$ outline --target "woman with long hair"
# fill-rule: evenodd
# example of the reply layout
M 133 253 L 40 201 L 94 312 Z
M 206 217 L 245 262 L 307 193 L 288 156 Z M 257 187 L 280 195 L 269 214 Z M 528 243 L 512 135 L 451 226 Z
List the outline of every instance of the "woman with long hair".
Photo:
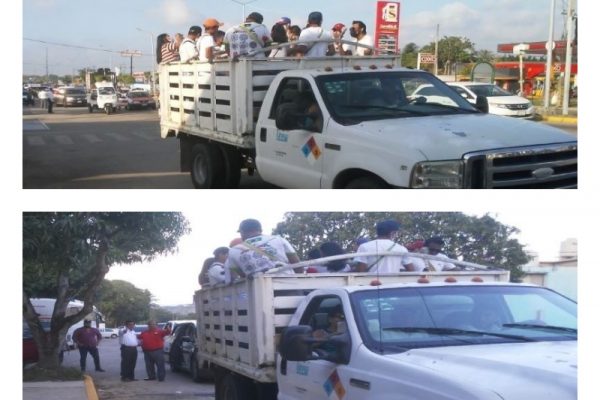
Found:
M 156 53 L 156 58 L 157 64 L 173 62 L 174 61 L 179 61 L 179 55 L 178 51 L 179 45 L 181 41 L 177 40 L 172 40 L 170 36 L 166 33 L 163 33 L 157 36 Z

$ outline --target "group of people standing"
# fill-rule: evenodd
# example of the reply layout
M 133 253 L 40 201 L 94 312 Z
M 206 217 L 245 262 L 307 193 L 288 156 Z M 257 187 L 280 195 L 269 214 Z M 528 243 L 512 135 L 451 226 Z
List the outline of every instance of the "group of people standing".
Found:
M 148 329 L 140 333 L 136 332 L 134 321 L 128 320 L 119 332 L 119 340 L 121 356 L 120 374 L 122 382 L 136 381 L 134 371 L 137 363 L 138 347 L 142 347 L 147 375 L 146 381 L 164 381 L 166 373 L 163 348 L 164 344 L 164 337 L 171 333 L 171 327 L 167 324 L 164 329 L 159 329 L 154 320 L 148 321 Z M 83 373 L 86 369 L 86 360 L 88 352 L 92 357 L 97 372 L 106 372 L 101 367 L 98 346 L 102 338 L 100 331 L 92 327 L 90 320 L 84 320 L 84 326 L 75 330 L 73 334 L 73 339 L 80 351 L 80 366 Z
M 263 16 L 257 12 L 250 13 L 243 23 L 232 27 L 225 31 L 218 29 L 224 24 L 213 18 L 207 18 L 203 23 L 203 28 L 197 25 L 191 26 L 186 37 L 178 33 L 173 40 L 166 32 L 158 36 L 156 53 L 158 64 L 176 61 L 186 62 L 196 60 L 205 62 L 220 58 L 237 58 L 241 56 L 257 58 L 304 57 L 318 57 L 340 55 L 372 55 L 374 43 L 372 36 L 368 35 L 366 25 L 360 20 L 353 21 L 350 30 L 351 40 L 356 44 L 341 44 L 347 27 L 342 23 L 336 23 L 330 31 L 322 28 L 323 18 L 322 12 L 314 11 L 309 14 L 305 28 L 301 29 L 298 25 L 292 25 L 289 17 L 283 17 L 274 24 L 270 31 L 263 23 Z M 287 43 L 291 44 L 266 51 L 260 51 L 269 46 Z
M 432 237 L 426 240 L 416 240 L 405 247 L 396 242 L 401 225 L 395 220 L 384 220 L 376 224 L 376 238 L 372 240 L 365 238 L 358 238 L 355 242 L 353 252 L 358 253 L 355 257 L 329 261 L 325 264 L 283 270 L 282 273 L 362 272 L 375 274 L 386 273 L 437 271 L 455 270 L 457 267 L 449 261 L 444 261 L 449 258 L 441 252 L 445 241 L 440 237 Z M 236 279 L 250 276 L 258 272 L 263 272 L 280 265 L 297 264 L 300 260 L 292 245 L 283 237 L 263 234 L 260 222 L 254 219 L 246 219 L 240 223 L 238 231 L 241 237 L 233 240 L 228 247 L 218 247 L 213 253 L 214 257 L 206 259 L 199 275 L 199 284 L 203 286 L 230 283 Z M 327 241 L 312 249 L 308 255 L 309 260 L 346 254 L 346 251 L 337 242 Z M 417 257 L 410 253 L 426 254 L 438 257 L 436 260 Z M 403 253 L 400 255 L 366 255 L 370 253 L 381 253 L 392 252 Z

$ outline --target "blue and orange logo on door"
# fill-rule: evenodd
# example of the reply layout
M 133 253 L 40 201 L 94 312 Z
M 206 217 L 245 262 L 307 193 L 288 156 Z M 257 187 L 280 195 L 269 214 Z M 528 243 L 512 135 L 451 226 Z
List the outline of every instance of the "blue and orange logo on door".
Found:
M 312 164 L 317 161 L 320 156 L 321 156 L 322 152 L 312 135 L 309 140 L 302 146 L 301 150 L 307 160 Z
M 329 398 L 334 390 L 339 400 L 343 399 L 346 393 L 337 371 L 338 370 L 334 370 L 325 382 L 323 386 Z

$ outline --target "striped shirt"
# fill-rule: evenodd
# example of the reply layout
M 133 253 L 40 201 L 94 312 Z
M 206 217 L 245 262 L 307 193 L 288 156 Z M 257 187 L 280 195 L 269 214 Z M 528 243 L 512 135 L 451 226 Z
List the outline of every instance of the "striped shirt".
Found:
M 161 63 L 169 63 L 175 61 L 179 61 L 180 59 L 178 50 L 175 42 L 164 43 L 161 47 Z

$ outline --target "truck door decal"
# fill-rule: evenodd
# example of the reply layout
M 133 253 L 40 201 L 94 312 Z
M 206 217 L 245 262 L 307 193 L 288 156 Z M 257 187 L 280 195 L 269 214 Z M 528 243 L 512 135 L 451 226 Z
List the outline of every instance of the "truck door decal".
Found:
M 276 136 L 276 140 L 280 142 L 288 142 L 288 134 L 278 130 Z
M 330 375 L 323 385 L 325 391 L 330 398 L 331 392 L 335 391 L 338 399 L 342 400 L 346 393 L 345 389 L 340 379 L 336 368 Z
M 298 375 L 307 376 L 308 376 L 309 370 L 309 369 L 308 365 L 297 363 L 296 368 L 296 372 Z
M 308 162 L 312 165 L 317 161 L 320 156 L 321 156 L 322 152 L 312 135 L 309 140 L 302 146 L 301 150 Z

